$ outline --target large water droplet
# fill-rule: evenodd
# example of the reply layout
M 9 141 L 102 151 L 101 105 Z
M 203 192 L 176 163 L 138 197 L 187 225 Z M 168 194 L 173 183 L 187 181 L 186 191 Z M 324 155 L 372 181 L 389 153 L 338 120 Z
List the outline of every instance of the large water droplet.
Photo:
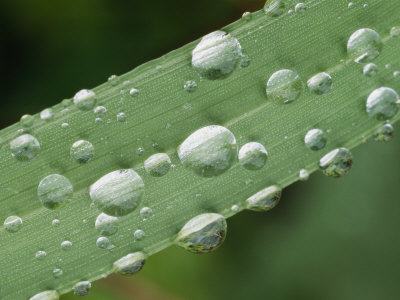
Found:
M 326 138 L 324 132 L 320 129 L 310 129 L 306 134 L 304 140 L 305 144 L 310 150 L 314 150 L 314 151 L 323 149 L 325 147 L 326 143 Z
M 360 63 L 365 63 L 370 62 L 377 57 L 380 53 L 382 49 L 383 45 L 380 35 L 375 31 L 371 29 L 367 28 L 363 28 L 358 30 L 351 35 L 348 41 L 347 46 L 347 50 L 348 54 L 355 62 Z
M 374 139 L 379 142 L 388 142 L 392 140 L 394 131 L 394 127 L 390 124 L 385 124 L 380 127 L 377 130 L 374 135 Z
M 11 155 L 20 161 L 28 161 L 33 159 L 39 154 L 40 150 L 40 145 L 37 139 L 33 136 L 29 134 L 24 134 L 20 136 L 11 141 L 10 144 Z
M 4 222 L 4 227 L 8 232 L 13 233 L 18 232 L 22 226 L 23 222 L 21 218 L 17 216 L 10 216 L 9 218 L 8 216 Z
M 320 95 L 326 94 L 327 93 L 331 90 L 332 86 L 332 79 L 330 75 L 327 73 L 324 72 L 316 74 L 307 81 L 307 85 L 310 91 L 315 94 Z
M 110 236 L 116 233 L 118 229 L 118 218 L 116 217 L 110 216 L 104 213 L 100 213 L 96 219 L 95 223 L 95 227 L 96 229 L 101 235 Z
M 386 87 L 382 87 L 373 91 L 369 96 L 366 103 L 366 110 L 370 117 L 373 117 L 379 120 L 386 120 L 391 118 L 397 114 L 398 108 L 396 102 L 399 98 L 398 94 L 393 89 Z
M 221 79 L 228 76 L 237 68 L 242 56 L 241 46 L 237 39 L 223 31 L 215 31 L 203 37 L 192 53 L 192 65 L 199 74 L 200 76 L 210 80 Z
M 144 253 L 140 252 L 134 252 L 136 253 L 131 253 L 121 258 L 113 263 L 113 271 L 116 273 L 127 276 L 132 275 L 140 271 L 143 267 L 146 261 L 146 256 Z
M 239 152 L 238 156 L 240 165 L 249 170 L 257 170 L 263 168 L 268 158 L 268 154 L 266 150 L 262 144 L 255 142 L 251 142 L 242 146 Z
M 271 1 L 267 1 L 264 7 L 264 11 L 267 16 L 276 17 L 282 15 L 285 11 L 285 2 L 282 0 L 269 0 Z
M 324 174 L 331 177 L 338 178 L 348 173 L 352 166 L 352 156 L 350 151 L 346 148 L 343 147 L 333 150 L 320 159 L 320 167 Z
M 281 189 L 278 187 L 274 185 L 266 188 L 258 192 L 250 197 L 246 200 L 247 204 L 247 209 L 249 209 L 255 211 L 267 211 L 273 208 L 279 203 L 281 196 Z
M 84 296 L 88 294 L 91 287 L 91 283 L 88 281 L 82 281 L 75 284 L 72 289 L 75 295 L 82 296 Z
M 266 88 L 266 93 L 269 99 L 285 103 L 289 103 L 299 98 L 303 90 L 303 84 L 298 74 L 290 70 L 284 69 L 276 72 L 270 77 L 267 83 Z
M 184 166 L 192 170 L 197 174 L 206 177 L 210 177 L 220 175 L 229 169 L 235 160 L 237 153 L 237 148 L 235 136 L 227 128 L 216 125 L 211 125 L 200 129 L 191 134 L 178 148 L 178 155 L 180 160 Z
M 159 177 L 166 175 L 169 170 L 171 166 L 171 161 L 169 157 L 166 153 L 159 153 L 151 156 L 144 162 L 144 166 L 146 171 L 152 176 Z
M 114 216 L 120 216 L 125 215 L 133 211 L 140 203 L 143 197 L 144 191 L 144 184 L 142 178 L 132 169 L 128 169 L 124 170 L 119 170 L 111 172 L 102 177 L 90 186 L 90 196 L 93 203 L 98 206 L 99 209 L 108 214 Z
M 373 77 L 377 74 L 378 70 L 378 66 L 376 64 L 372 63 L 369 63 L 365 65 L 363 69 L 363 75 L 367 77 Z
M 65 177 L 61 175 L 57 174 L 51 174 L 41 180 L 38 186 L 37 193 L 42 205 L 49 209 L 55 209 L 66 204 L 71 201 L 73 192 L 73 187 L 70 181 Z
M 96 102 L 96 96 L 95 92 L 91 90 L 83 89 L 76 93 L 73 100 L 74 100 L 74 104 L 81 110 L 88 111 L 86 110 L 91 110 L 94 106 Z
M 193 253 L 201 254 L 210 252 L 220 246 L 224 240 L 226 235 L 227 229 L 226 221 L 222 215 L 213 213 L 205 213 L 197 216 L 188 221 L 180 231 L 176 240 L 177 245 Z
M 59 298 L 59 294 L 54 290 L 48 290 L 50 291 L 45 291 L 37 294 L 31 297 L 29 300 L 58 300 Z
M 84 140 L 77 140 L 71 147 L 70 152 L 71 158 L 75 161 L 79 163 L 86 163 L 90 161 L 94 156 L 94 148 L 92 144 L 88 141 Z

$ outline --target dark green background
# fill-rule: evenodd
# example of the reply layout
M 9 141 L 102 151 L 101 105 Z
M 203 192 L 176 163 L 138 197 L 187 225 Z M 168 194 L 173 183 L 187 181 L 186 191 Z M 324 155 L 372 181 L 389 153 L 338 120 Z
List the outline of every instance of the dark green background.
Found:
M 167 299 L 362 299 L 398 299 L 400 279 L 400 238 L 398 233 L 400 226 L 400 206 L 398 189 L 400 182 L 400 140 L 396 138 L 390 144 L 378 144 L 372 141 L 354 150 L 355 163 L 353 171 L 341 180 L 326 178 L 319 174 L 313 175 L 308 182 L 297 183 L 286 189 L 279 207 L 266 214 L 244 212 L 228 221 L 229 231 L 224 245 L 217 251 L 209 255 L 197 256 L 176 248 L 170 248 L 150 258 L 142 272 L 132 278 L 113 276 L 95 283 L 86 300 Z M 123 73 L 239 18 L 244 11 L 260 9 L 264 1 L 238 0 L 111 1 L 101 0 L 47 1 L 39 0 L 13 1 L 3 0 L 0 4 L 0 35 L 1 99 L 0 120 L 2 129 L 18 120 L 23 113 L 32 114 L 71 96 L 81 88 L 91 88 L 105 81 L 109 75 Z M 69 294 L 61 299 L 77 299 L 75 295 Z

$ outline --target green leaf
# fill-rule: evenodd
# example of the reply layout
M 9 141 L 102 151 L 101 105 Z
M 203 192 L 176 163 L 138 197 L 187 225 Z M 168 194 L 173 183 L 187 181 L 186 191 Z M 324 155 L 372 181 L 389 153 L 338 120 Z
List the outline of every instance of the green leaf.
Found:
M 53 107 L 54 117 L 43 121 L 35 114 L 32 126 L 29 118 L 1 131 L 0 135 L 4 145 L 0 152 L 2 171 L 0 177 L 2 217 L 19 216 L 24 221 L 18 232 L 10 233 L 4 228 L 0 231 L 1 279 L 0 299 L 26 299 L 44 290 L 56 290 L 61 294 L 68 292 L 78 282 L 99 279 L 113 271 L 113 263 L 127 254 L 140 251 L 149 256 L 172 244 L 183 226 L 192 218 L 204 213 L 218 213 L 228 218 L 237 212 L 231 209 L 234 204 L 243 209 L 246 199 L 263 189 L 275 185 L 282 188 L 298 180 L 300 170 L 305 169 L 310 173 L 318 169 L 320 158 L 330 151 L 340 147 L 353 148 L 370 137 L 385 122 L 369 117 L 365 105 L 368 94 L 383 85 L 400 91 L 400 81 L 393 76 L 393 70 L 400 69 L 399 39 L 390 38 L 390 30 L 396 23 L 400 3 L 396 0 L 376 0 L 364 9 L 361 3 L 349 9 L 346 1 L 305 1 L 307 8 L 304 13 L 286 14 L 287 10 L 294 9 L 296 2 L 287 0 L 283 14 L 277 13 L 281 4 L 270 10 L 253 13 L 250 20 L 242 19 L 222 29 L 240 42 L 243 53 L 250 58 L 250 66 L 233 69 L 223 68 L 233 73 L 204 72 L 191 66 L 192 52 L 199 40 L 141 66 L 118 78 L 119 82 L 110 82 L 93 89 L 97 96 L 97 104 L 105 106 L 108 111 L 101 116 L 103 123 L 95 122 L 96 115 L 88 108 L 92 105 L 88 102 L 72 105 L 59 104 Z M 236 162 L 229 170 L 210 178 L 200 176 L 181 164 L 177 154 L 178 147 L 188 136 L 200 128 L 211 125 L 225 126 L 235 135 L 239 147 L 249 142 L 260 142 L 268 152 L 267 164 L 259 170 L 249 170 Z M 119 217 L 118 232 L 108 237 L 115 248 L 99 249 L 95 244 L 100 235 L 94 225 L 100 210 L 90 204 L 89 187 L 108 172 L 132 167 L 143 179 L 145 192 L 140 206 L 127 215 Z M 298 74 L 303 84 L 316 73 L 327 72 L 332 76 L 333 87 L 327 94 L 317 95 L 305 89 L 299 98 L 288 104 L 282 104 L 278 96 L 266 97 L 266 82 L 277 70 L 288 69 Z M 379 67 L 378 74 L 371 78 L 362 75 L 363 66 L 347 56 L 346 45 L 349 37 L 360 28 L 371 28 L 382 36 L 383 49 L 374 61 Z M 55 210 L 44 207 L 37 196 L 37 188 L 42 179 L 51 174 L 60 174 L 70 181 L 74 190 L 71 202 Z M 34 148 L 31 160 L 23 161 L 11 156 L 9 144 L 19 135 L 22 128 L 40 142 L 40 151 Z M 154 153 L 167 152 L 175 166 L 165 175 L 158 178 L 145 172 L 144 161 Z M 326 134 L 327 145 L 319 151 L 309 150 L 304 143 L 304 135 L 312 128 L 322 129 Z M 85 155 L 72 159 L 70 153 L 71 146 L 78 140 L 88 140 L 94 147 L 94 157 Z M 144 222 L 138 212 L 144 206 L 152 208 L 153 215 Z M 197 82 L 197 89 L 191 92 L 184 89 L 184 84 L 191 80 Z M 140 228 L 146 235 L 140 239 L 135 239 L 133 233 Z M 61 248 L 61 242 L 69 240 L 73 245 L 67 250 Z M 46 251 L 44 259 L 34 259 L 37 251 Z M 58 267 L 64 273 L 55 279 L 52 272 Z M 295 91 L 300 88 L 298 79 L 292 77 Z M 198 72 L 208 79 L 218 76 L 218 80 L 200 80 Z M 128 93 L 134 87 L 140 92 L 133 97 Z M 54 219 L 60 219 L 60 226 L 51 226 Z M 394 122 L 400 118 L 398 114 L 390 120 Z

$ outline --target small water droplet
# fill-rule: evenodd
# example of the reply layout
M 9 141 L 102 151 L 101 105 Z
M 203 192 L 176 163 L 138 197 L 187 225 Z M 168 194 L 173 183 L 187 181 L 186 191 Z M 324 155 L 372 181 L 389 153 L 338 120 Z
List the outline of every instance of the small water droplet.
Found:
M 378 128 L 374 135 L 374 139 L 379 142 L 388 142 L 392 140 L 394 131 L 394 127 L 391 124 L 387 123 Z
M 123 275 L 128 276 L 132 275 L 140 271 L 143 267 L 146 261 L 146 256 L 144 253 L 140 252 L 134 252 L 136 253 L 131 253 L 119 259 L 113 263 L 113 270 L 115 273 Z
M 390 64 L 386 64 L 385 67 L 385 69 L 390 69 L 391 67 L 391 65 Z
M 365 65 L 363 69 L 363 75 L 367 77 L 373 77 L 377 74 L 378 70 L 378 66 L 376 64 L 372 63 L 369 63 Z
M 307 9 L 307 7 L 305 3 L 297 3 L 295 7 L 295 12 L 298 13 L 305 13 L 305 12 Z
M 167 174 L 171 166 L 171 161 L 167 153 L 158 153 L 149 157 L 144 163 L 144 165 L 146 172 L 155 177 L 159 177 L 163 176 Z
M 52 226 L 57 227 L 60 225 L 60 220 L 58 219 L 53 219 L 52 222 Z
M 370 62 L 377 57 L 380 53 L 382 49 L 383 45 L 380 35 L 375 31 L 371 29 L 367 28 L 363 28 L 358 30 L 351 35 L 348 41 L 347 46 L 347 51 L 349 56 L 357 63 L 365 63 Z
M 65 242 L 64 240 L 61 244 L 61 249 L 66 251 L 70 250 L 72 246 L 72 242 L 67 240 Z
M 137 240 L 142 240 L 145 236 L 145 232 L 143 230 L 139 229 L 137 229 L 134 233 L 134 238 Z
M 143 197 L 144 191 L 144 184 L 142 178 L 132 169 L 127 169 L 123 170 L 119 170 L 108 173 L 102 177 L 90 186 L 90 197 L 93 203 L 102 211 L 113 216 L 119 216 L 126 215 L 133 211 L 140 203 Z
M 311 92 L 318 95 L 322 95 L 327 93 L 331 90 L 332 86 L 332 79 L 330 75 L 327 73 L 324 72 L 316 74 L 307 81 L 307 85 L 310 91 Z
M 74 97 L 74 104 L 81 110 L 85 111 L 93 109 L 94 106 L 96 102 L 96 96 L 95 92 L 91 90 L 83 89 L 76 93 Z
M 363 3 L 363 8 L 367 8 L 368 6 L 369 5 L 365 3 L 364 5 Z
M 65 129 L 69 127 L 69 124 L 65 122 L 61 124 L 61 128 Z
M 102 123 L 103 121 L 103 119 L 99 117 L 95 118 L 95 123 L 98 124 Z
M 91 283 L 88 281 L 83 281 L 76 283 L 72 288 L 72 289 L 75 295 L 82 296 L 84 296 L 88 294 L 91 287 Z
M 20 136 L 11 141 L 10 144 L 11 155 L 20 161 L 28 161 L 33 159 L 39 154 L 40 150 L 40 145 L 37 139 L 33 136 L 29 134 L 24 134 Z
M 247 205 L 247 209 L 255 211 L 267 211 L 275 207 L 279 202 L 281 197 L 281 193 L 282 193 L 280 188 L 274 185 L 266 188 L 258 192 L 250 197 L 246 200 Z
M 111 86 L 115 86 L 119 84 L 120 80 L 120 78 L 116 75 L 112 75 L 108 78 L 108 82 Z
M 43 110 L 42 110 L 40 114 L 40 118 L 43 120 L 47 121 L 52 119 L 54 115 L 53 112 L 54 111 L 50 108 L 48 108 Z
M 246 21 L 250 21 L 252 19 L 252 15 L 251 12 L 244 12 L 242 15 L 242 20 Z
M 180 160 L 185 167 L 190 169 L 200 176 L 211 177 L 219 175 L 225 172 L 232 166 L 237 154 L 237 148 L 235 136 L 227 128 L 216 125 L 211 125 L 199 129 L 190 135 L 178 148 L 178 155 Z
M 239 206 L 235 204 L 234 206 L 233 204 L 231 208 L 232 212 L 237 212 L 241 209 L 240 208 Z
M 81 164 L 89 162 L 94 156 L 94 148 L 92 144 L 88 141 L 84 140 L 79 140 L 75 142 L 74 142 L 70 149 L 70 155 L 72 159 L 76 162 Z
M 390 35 L 392 38 L 396 38 L 400 37 L 400 26 L 396 26 L 392 27 L 390 31 Z
M 196 216 L 187 222 L 180 231 L 176 240 L 176 244 L 181 247 L 190 252 L 198 254 L 208 253 L 219 247 L 221 245 L 225 238 L 227 230 L 227 226 L 226 221 L 222 215 L 213 213 L 207 213 Z
M 151 208 L 149 207 L 143 207 L 140 211 L 140 215 L 143 221 L 145 221 L 149 219 L 153 214 L 153 212 Z
M 54 278 L 58 278 L 62 276 L 63 274 L 63 273 L 62 269 L 58 268 L 55 268 L 53 271 L 53 276 Z
M 4 229 L 11 233 L 14 233 L 19 231 L 23 224 L 23 222 L 21 218 L 17 216 L 10 216 L 9 218 L 8 216 L 4 222 Z
M 304 140 L 305 145 L 311 150 L 315 151 L 320 150 L 324 148 L 326 144 L 326 138 L 324 132 L 320 129 L 310 129 L 306 134 Z
M 135 97 L 139 95 L 139 90 L 135 88 L 131 88 L 133 89 L 130 89 L 129 94 L 133 97 Z
M 191 80 L 189 81 L 187 81 L 184 85 L 184 90 L 190 93 L 194 92 L 197 88 L 197 83 L 195 81 Z
M 37 294 L 31 297 L 29 300 L 59 300 L 59 294 L 54 290 L 49 290 Z
M 343 147 L 333 150 L 320 159 L 320 168 L 324 174 L 331 177 L 338 178 L 346 174 L 351 170 L 352 164 L 352 156 L 350 151 L 346 148 Z
M 264 7 L 264 12 L 267 16 L 276 17 L 280 16 L 281 15 L 285 12 L 285 4 L 283 0 L 269 0 L 271 1 L 267 1 Z
M 369 96 L 366 103 L 366 110 L 370 117 L 375 118 L 379 120 L 386 120 L 391 118 L 397 114 L 398 110 L 398 106 L 397 108 L 396 102 L 399 98 L 398 94 L 393 89 L 386 87 L 382 87 L 373 91 Z
M 290 70 L 284 69 L 285 70 L 280 70 L 274 73 L 269 79 L 266 86 L 266 93 L 268 98 L 274 101 L 278 101 L 286 104 L 291 102 L 299 98 L 303 90 L 303 84 L 298 74 Z
M 39 260 L 43 260 L 47 255 L 47 253 L 45 251 L 41 250 L 40 250 L 36 252 L 35 257 L 35 258 Z
M 126 114 L 123 112 L 121 112 L 117 114 L 117 121 L 121 122 L 125 122 L 126 120 Z
M 393 73 L 393 77 L 396 78 L 400 77 L 400 71 L 394 71 Z
M 96 246 L 100 249 L 107 249 L 109 250 L 114 248 L 115 247 L 107 237 L 99 237 L 96 242 Z
M 73 187 L 70 181 L 65 177 L 61 175 L 57 174 L 51 174 L 42 179 L 38 185 L 37 194 L 41 202 L 46 208 L 51 209 L 55 209 L 64 205 L 71 201 L 73 192 Z
M 95 223 L 95 229 L 102 235 L 106 236 L 110 236 L 116 233 L 118 229 L 118 218 L 116 217 L 110 216 L 104 213 L 102 213 L 97 216 Z
M 34 121 L 34 117 L 32 115 L 26 114 L 21 117 L 20 122 L 23 127 L 30 127 L 32 126 Z
M 249 170 L 258 170 L 264 167 L 268 157 L 268 153 L 262 144 L 255 142 L 251 142 L 242 146 L 239 152 L 238 156 L 240 165 Z
M 354 3 L 353 2 L 349 2 L 348 4 L 348 8 L 352 8 L 354 5 Z
M 99 115 L 104 115 L 107 111 L 106 107 L 102 106 L 98 106 L 94 108 L 94 114 Z
M 307 170 L 305 169 L 301 169 L 299 172 L 299 179 L 302 181 L 307 181 L 309 178 L 309 174 Z

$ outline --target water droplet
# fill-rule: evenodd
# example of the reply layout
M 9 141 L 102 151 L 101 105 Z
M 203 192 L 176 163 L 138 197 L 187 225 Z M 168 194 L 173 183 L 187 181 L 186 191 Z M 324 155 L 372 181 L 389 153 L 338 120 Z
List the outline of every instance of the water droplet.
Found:
M 147 207 L 143 207 L 140 211 L 140 216 L 141 216 L 143 221 L 145 221 L 150 218 L 153 214 L 153 212 L 151 208 Z
M 129 94 L 133 97 L 135 97 L 139 95 L 139 90 L 135 88 L 131 88 L 133 89 L 130 89 Z
M 394 129 L 392 125 L 388 123 L 387 123 L 378 128 L 374 135 L 375 140 L 379 142 L 387 142 L 391 141 L 393 137 Z
M 98 124 L 103 122 L 103 119 L 98 117 L 99 118 L 95 118 L 95 123 Z
M 249 66 L 251 61 L 249 57 L 249 56 L 244 54 L 242 57 L 240 64 L 240 65 L 241 68 L 245 68 Z
M 267 211 L 273 208 L 279 203 L 281 196 L 281 189 L 274 185 L 266 188 L 258 192 L 250 197 L 246 200 L 247 204 L 247 209 L 255 211 Z
M 35 257 L 35 258 L 39 260 L 43 260 L 47 255 L 48 254 L 44 251 L 40 250 L 36 252 Z
M 60 220 L 59 219 L 55 219 L 53 220 L 52 221 L 52 226 L 57 227 L 60 225 Z
M 293 15 L 294 14 L 294 10 L 293 9 L 289 9 L 288 12 L 289 15 Z
M 33 136 L 29 134 L 24 134 L 20 136 L 11 141 L 10 144 L 11 155 L 20 161 L 28 161 L 33 159 L 39 154 L 40 150 L 40 145 L 37 139 Z
M 91 283 L 88 281 L 82 281 L 75 284 L 72 289 L 75 295 L 82 296 L 84 296 L 88 294 L 91 287 Z
M 303 84 L 298 74 L 290 70 L 284 69 L 285 70 L 280 70 L 274 73 L 269 79 L 266 86 L 266 93 L 269 99 L 285 103 L 289 103 L 299 98 L 303 90 Z
M 53 270 L 53 276 L 54 278 L 58 278 L 62 276 L 63 274 L 63 273 L 62 269 L 56 268 Z
M 330 75 L 327 73 L 324 72 L 316 74 L 307 81 L 307 85 L 310 91 L 315 94 L 320 95 L 326 94 L 327 93 L 331 90 L 332 86 L 332 79 Z
M 21 218 L 17 216 L 10 216 L 9 218 L 8 216 L 4 222 L 4 227 L 8 232 L 13 233 L 18 232 L 22 226 L 23 222 Z
M 37 193 L 42 205 L 49 209 L 55 209 L 64 205 L 71 201 L 73 192 L 73 187 L 70 181 L 65 177 L 61 175 L 57 174 L 51 174 L 41 180 L 38 186 Z
M 320 167 L 324 174 L 331 177 L 338 178 L 348 173 L 352 166 L 352 156 L 350 151 L 346 148 L 343 147 L 333 150 L 320 159 Z
M 166 153 L 158 153 L 151 156 L 144 162 L 144 166 L 147 173 L 148 173 L 152 176 L 159 177 L 166 175 L 169 170 L 171 165 L 171 161 L 169 157 Z
M 126 114 L 123 112 L 121 112 L 117 114 L 117 121 L 121 122 L 125 122 L 126 120 Z
M 354 5 L 354 3 L 353 2 L 349 2 L 348 4 L 348 8 L 352 8 Z
M 100 249 L 107 249 L 109 250 L 114 248 L 115 247 L 107 237 L 99 237 L 96 242 L 96 246 Z
M 235 136 L 227 128 L 216 125 L 212 125 L 201 128 L 190 135 L 178 148 L 178 155 L 180 160 L 184 166 L 190 169 L 200 176 L 209 177 L 220 175 L 229 169 L 235 160 L 237 153 L 237 148 Z
M 71 99 L 65 99 L 61 101 L 61 103 L 63 107 L 67 107 L 71 105 L 72 103 Z
M 309 174 L 307 170 L 305 169 L 301 169 L 299 172 L 299 180 L 303 181 L 307 181 L 309 178 Z
M 120 216 L 125 215 L 133 211 L 140 203 L 143 197 L 144 191 L 144 184 L 142 178 L 132 169 L 127 169 L 125 170 L 119 170 L 111 172 L 103 176 L 92 185 L 90 187 L 90 196 L 93 203 L 102 211 L 113 216 Z
M 232 205 L 231 210 L 234 212 L 238 212 L 240 208 L 239 206 L 235 204 L 236 205 Z
M 96 108 L 95 106 L 94 113 L 97 115 L 104 115 L 107 111 L 106 107 L 102 106 L 97 106 Z
M 385 64 L 385 69 L 390 69 L 391 67 L 391 65 L 389 64 Z
M 382 87 L 373 91 L 369 96 L 366 103 L 366 110 L 370 117 L 375 118 L 379 120 L 386 120 L 391 118 L 397 114 L 398 108 L 396 102 L 399 98 L 398 94 L 393 89 L 386 87 Z
M 363 69 L 363 75 L 367 77 L 373 77 L 377 74 L 378 70 L 378 66 L 376 64 L 372 63 L 369 63 L 365 65 Z
M 188 221 L 180 231 L 176 240 L 176 244 L 190 252 L 198 254 L 208 253 L 219 247 L 221 245 L 225 238 L 227 230 L 227 226 L 226 221 L 222 215 L 213 213 L 205 213 L 197 216 Z
M 88 141 L 84 140 L 79 140 L 75 142 L 74 142 L 70 149 L 70 155 L 73 160 L 79 163 L 86 163 L 90 161 L 94 156 L 94 148 L 92 144 Z
M 297 3 L 295 7 L 295 12 L 298 13 L 305 13 L 305 12 L 307 8 L 306 4 L 304 3 Z
M 251 142 L 242 146 L 239 152 L 238 156 L 240 165 L 249 170 L 257 170 L 263 168 L 268 158 L 268 154 L 266 150 L 262 144 L 255 142 Z
M 380 35 L 375 31 L 371 29 L 367 28 L 363 28 L 358 30 L 352 34 L 348 41 L 347 46 L 347 51 L 349 56 L 357 63 L 365 63 L 370 62 L 377 57 L 380 53 L 382 49 L 383 45 Z
M 144 253 L 140 252 L 134 252 L 136 253 L 131 253 L 121 258 L 113 263 L 113 271 L 118 274 L 125 275 L 127 276 L 132 275 L 140 271 L 143 267 L 146 261 L 146 256 Z
M 142 240 L 145 236 L 145 232 L 143 230 L 139 229 L 137 229 L 134 233 L 134 238 L 137 240 Z
M 314 151 L 323 149 L 325 147 L 326 143 L 326 138 L 324 132 L 320 129 L 310 129 L 306 134 L 304 140 L 305 144 L 310 150 L 314 150 Z
M 394 71 L 393 73 L 393 77 L 396 78 L 400 77 L 400 71 Z
M 65 242 L 64 240 L 61 244 L 61 249 L 66 251 L 70 250 L 72 246 L 72 242 L 67 240 Z
M 210 80 L 221 79 L 228 76 L 237 68 L 242 56 L 241 46 L 237 39 L 223 31 L 215 31 L 203 37 L 192 53 L 192 65 L 199 74 L 200 76 Z
M 34 117 L 32 115 L 26 114 L 21 117 L 20 122 L 23 127 L 30 127 L 32 126 L 34 121 Z
M 116 75 L 112 75 L 108 78 L 108 82 L 111 86 L 115 86 L 119 84 L 120 80 L 118 76 Z
M 79 109 L 84 111 L 91 110 L 94 106 L 96 102 L 96 96 L 95 92 L 91 90 L 83 89 L 76 93 L 74 97 L 74 103 Z
M 252 15 L 251 12 L 244 12 L 242 16 L 242 20 L 249 21 L 252 19 Z
M 40 114 L 40 118 L 43 120 L 47 121 L 53 118 L 53 110 L 51 108 L 47 108 L 47 109 L 42 110 Z
M 363 8 L 367 8 L 368 6 L 369 5 L 365 3 L 364 5 L 363 3 Z
M 69 124 L 64 122 L 64 123 L 61 124 L 61 128 L 65 129 L 69 127 Z
M 102 213 L 97 216 L 95 223 L 95 229 L 102 235 L 106 236 L 110 236 L 116 233 L 118 229 L 118 218 L 116 217 L 110 216 L 104 213 Z
M 392 38 L 396 38 L 400 37 L 400 26 L 395 26 L 391 28 L 390 35 Z
M 59 300 L 59 296 L 57 292 L 54 290 L 48 290 L 50 291 L 45 291 L 37 294 L 31 297 L 29 300 Z
M 197 83 L 195 81 L 191 80 L 189 81 L 187 81 L 184 85 L 184 90 L 190 93 L 194 92 L 197 88 Z
M 269 0 L 271 1 L 267 1 L 264 7 L 264 11 L 267 16 L 276 17 L 282 15 L 285 11 L 285 4 L 283 0 Z

